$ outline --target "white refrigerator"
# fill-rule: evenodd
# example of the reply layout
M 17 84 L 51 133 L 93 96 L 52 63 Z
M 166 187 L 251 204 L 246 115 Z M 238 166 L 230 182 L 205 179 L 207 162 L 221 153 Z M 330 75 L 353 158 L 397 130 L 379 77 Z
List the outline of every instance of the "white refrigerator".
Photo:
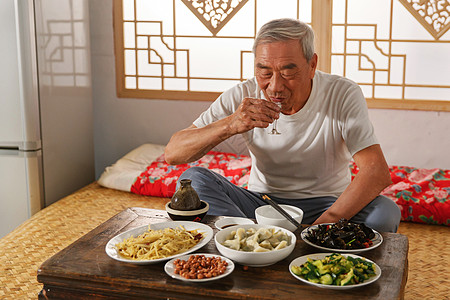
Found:
M 88 0 L 0 0 L 0 239 L 41 209 L 88 184 L 94 180 L 93 115 L 90 63 Z

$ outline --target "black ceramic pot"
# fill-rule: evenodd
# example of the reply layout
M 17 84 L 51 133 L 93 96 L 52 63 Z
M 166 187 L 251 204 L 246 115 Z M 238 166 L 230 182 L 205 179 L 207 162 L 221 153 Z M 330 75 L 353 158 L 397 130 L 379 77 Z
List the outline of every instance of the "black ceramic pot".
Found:
M 183 179 L 180 181 L 180 185 L 178 189 L 174 194 L 171 200 L 171 209 L 186 211 L 191 210 L 196 210 L 200 209 L 201 203 L 199 197 L 197 193 L 191 185 L 191 179 Z
M 189 221 L 200 222 L 203 220 L 207 213 L 209 209 L 209 204 L 201 199 L 201 204 L 199 209 L 193 210 L 177 210 L 172 208 L 171 206 L 171 202 L 167 202 L 165 208 L 170 218 L 175 221 Z

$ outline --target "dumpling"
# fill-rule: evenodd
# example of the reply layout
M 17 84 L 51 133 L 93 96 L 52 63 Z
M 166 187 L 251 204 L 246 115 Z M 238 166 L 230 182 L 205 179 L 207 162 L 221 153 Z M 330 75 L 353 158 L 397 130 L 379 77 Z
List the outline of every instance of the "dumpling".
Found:
M 249 249 L 245 251 L 254 251 L 258 246 L 259 248 L 259 244 L 256 240 L 252 239 L 247 239 L 246 244 L 246 248 Z
M 289 239 L 288 238 L 288 236 L 283 231 L 279 230 L 273 234 L 274 235 L 272 236 L 280 241 Z
M 269 239 L 268 240 L 270 243 L 272 247 L 277 247 L 279 245 L 280 241 L 277 237 L 274 236 Z
M 236 231 L 231 231 L 227 237 L 226 236 L 226 240 L 230 240 L 235 239 L 236 233 Z
M 253 252 L 267 252 L 271 251 L 271 250 L 264 248 L 260 246 L 256 247 L 258 248 L 255 248 Z
M 287 241 L 283 240 L 284 241 L 281 241 L 277 247 L 274 249 L 277 250 L 282 249 L 288 246 L 288 245 Z
M 264 240 L 268 239 L 273 235 L 271 231 L 269 229 L 265 228 L 261 228 L 254 234 L 259 236 L 259 242 L 263 241 Z
M 237 239 L 229 239 L 228 241 L 228 239 L 224 241 L 223 245 L 227 247 L 235 250 L 239 250 L 240 248 L 240 241 Z
M 269 240 L 265 239 L 267 240 L 265 240 L 260 243 L 259 242 L 259 246 L 265 248 L 269 250 L 273 250 L 273 248 Z
M 236 238 L 239 240 L 241 240 L 247 237 L 247 236 L 246 232 L 244 228 L 238 228 L 236 232 Z
M 255 228 L 251 227 L 252 228 L 248 228 L 246 232 L 248 237 L 249 236 L 250 236 L 255 234 L 256 230 Z

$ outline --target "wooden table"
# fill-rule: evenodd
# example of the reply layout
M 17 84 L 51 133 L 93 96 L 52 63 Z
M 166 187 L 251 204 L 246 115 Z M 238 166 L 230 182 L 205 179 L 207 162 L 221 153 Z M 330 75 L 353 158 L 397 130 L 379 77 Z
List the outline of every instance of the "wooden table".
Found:
M 339 291 L 319 288 L 305 284 L 289 274 L 288 265 L 294 258 L 307 254 L 321 252 L 303 242 L 297 232 L 297 244 L 292 254 L 278 263 L 267 267 L 245 267 L 237 263 L 233 273 L 224 278 L 203 283 L 195 283 L 185 282 L 171 278 L 163 270 L 165 262 L 143 266 L 119 262 L 108 257 L 105 252 L 105 245 L 111 238 L 124 231 L 146 224 L 162 222 L 169 220 L 165 211 L 140 208 L 129 208 L 116 215 L 43 263 L 38 271 L 37 280 L 45 285 L 38 298 L 43 299 L 146 299 L 218 299 L 222 298 L 233 299 L 331 299 L 402 299 L 407 278 L 408 238 L 402 234 L 383 233 L 384 243 L 380 246 L 361 255 L 376 262 L 382 270 L 382 275 L 378 281 L 368 286 Z M 218 253 L 213 240 L 197 252 Z M 207 216 L 205 221 L 216 231 L 213 224 L 219 217 Z

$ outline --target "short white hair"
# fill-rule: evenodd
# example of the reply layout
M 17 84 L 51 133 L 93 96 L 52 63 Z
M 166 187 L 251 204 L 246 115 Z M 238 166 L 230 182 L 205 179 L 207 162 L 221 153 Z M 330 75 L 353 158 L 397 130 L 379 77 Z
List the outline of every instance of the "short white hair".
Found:
M 270 21 L 261 27 L 256 36 L 253 46 L 253 53 L 256 53 L 256 47 L 263 43 L 279 41 L 294 40 L 298 40 L 302 46 L 303 53 L 306 60 L 309 62 L 312 58 L 314 54 L 314 32 L 310 26 L 300 20 L 288 18 L 282 18 Z

